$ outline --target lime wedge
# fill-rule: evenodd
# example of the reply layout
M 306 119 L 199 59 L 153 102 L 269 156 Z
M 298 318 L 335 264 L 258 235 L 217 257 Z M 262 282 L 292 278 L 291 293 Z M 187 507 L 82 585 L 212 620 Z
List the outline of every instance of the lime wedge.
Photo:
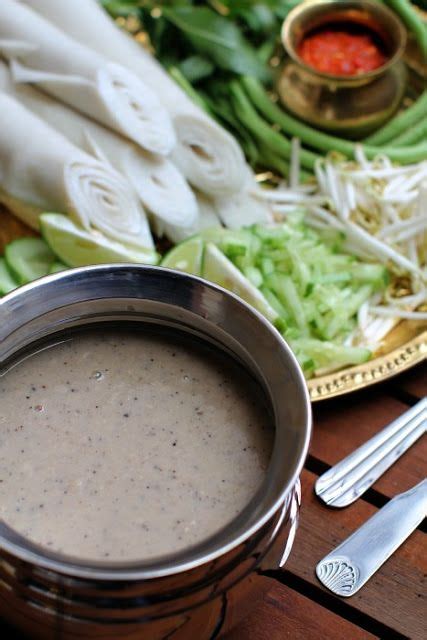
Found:
M 217 225 L 218 226 L 211 226 L 204 229 L 200 230 L 199 234 L 201 238 L 207 242 L 211 242 L 216 244 L 220 243 L 223 237 L 230 231 L 221 226 Z
M 202 263 L 204 248 L 204 240 L 199 236 L 194 236 L 179 244 L 168 252 L 161 262 L 161 266 L 173 269 L 195 275 L 201 275 Z
M 202 274 L 204 278 L 221 286 L 231 291 L 253 306 L 272 322 L 276 321 L 278 317 L 278 313 L 274 310 L 263 295 L 238 269 L 214 244 L 208 243 L 205 248 Z
M 9 243 L 5 248 L 5 259 L 8 267 L 13 277 L 17 280 L 19 284 L 24 284 L 48 274 L 51 265 L 56 258 L 44 240 L 34 237 L 20 238 Z
M 0 258 L 0 295 L 5 295 L 19 286 L 17 281 L 13 277 L 10 271 L 4 258 Z
M 159 255 L 153 250 L 142 251 L 108 239 L 101 233 L 97 231 L 89 231 L 77 225 L 65 215 L 52 213 L 45 213 L 40 216 L 40 227 L 42 235 L 55 254 L 64 264 L 73 267 L 97 264 L 114 263 L 131 263 L 158 264 Z
M 51 266 L 49 272 L 49 274 L 54 274 L 62 271 L 67 270 L 68 267 L 63 263 L 59 261 L 55 261 Z

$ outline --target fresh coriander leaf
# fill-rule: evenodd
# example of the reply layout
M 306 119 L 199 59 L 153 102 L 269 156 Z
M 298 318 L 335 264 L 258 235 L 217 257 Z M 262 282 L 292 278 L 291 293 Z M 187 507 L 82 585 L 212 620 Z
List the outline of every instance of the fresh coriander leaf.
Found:
M 101 0 L 102 6 L 114 17 L 127 17 L 132 15 L 137 16 L 139 11 L 138 2 L 130 0 Z
M 181 72 L 190 83 L 195 83 L 212 75 L 215 69 L 215 65 L 205 57 L 198 55 L 194 55 L 185 59 L 178 65 Z
M 199 54 L 207 56 L 217 65 L 223 69 L 239 74 L 249 75 L 264 81 L 269 80 L 270 72 L 267 66 L 260 61 L 254 48 L 246 39 L 236 24 L 206 7 L 182 7 L 178 8 L 163 8 L 162 12 L 163 16 L 181 30 L 184 35 L 192 44 Z

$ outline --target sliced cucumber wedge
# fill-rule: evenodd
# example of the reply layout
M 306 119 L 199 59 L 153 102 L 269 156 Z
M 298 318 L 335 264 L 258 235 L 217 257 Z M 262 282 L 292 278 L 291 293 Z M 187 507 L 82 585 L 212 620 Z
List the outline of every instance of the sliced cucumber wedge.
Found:
M 204 278 L 221 286 L 231 291 L 253 306 L 272 322 L 277 320 L 278 314 L 263 295 L 240 271 L 214 244 L 208 243 L 205 248 L 202 274 Z
M 25 284 L 48 274 L 51 266 L 55 259 L 54 255 L 42 238 L 32 238 L 20 238 L 8 244 L 5 249 L 5 257 L 7 265 L 12 275 L 19 284 Z
M 48 245 L 60 260 L 67 265 L 73 267 L 98 264 L 119 263 L 130 263 L 157 264 L 160 256 L 153 250 L 147 249 L 146 251 L 126 246 L 121 243 L 110 240 L 98 231 L 89 231 L 77 225 L 65 215 L 52 213 L 45 213 L 40 216 L 40 226 L 41 232 Z
M 0 295 L 5 295 L 19 286 L 18 282 L 14 279 L 10 271 L 4 258 L 0 257 Z
M 345 366 L 361 364 L 369 360 L 372 355 L 371 351 L 362 347 L 350 347 L 342 345 L 337 345 L 331 342 L 309 338 L 302 338 L 294 340 L 289 340 L 291 347 L 298 357 L 303 354 L 317 364 L 317 368 L 326 367 L 333 369 Z

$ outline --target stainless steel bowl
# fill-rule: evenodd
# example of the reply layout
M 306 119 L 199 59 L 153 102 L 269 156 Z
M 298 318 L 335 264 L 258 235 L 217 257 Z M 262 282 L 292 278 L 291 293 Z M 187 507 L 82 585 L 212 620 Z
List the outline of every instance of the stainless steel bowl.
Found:
M 176 640 L 213 638 L 230 629 L 252 604 L 257 588 L 256 573 L 283 566 L 292 545 L 299 505 L 299 476 L 307 453 L 311 424 L 310 404 L 303 376 L 294 356 L 279 334 L 263 317 L 235 296 L 200 279 L 155 267 L 117 265 L 82 268 L 46 277 L 0 299 L 0 374 L 22 352 L 39 341 L 76 327 L 113 322 L 125 322 L 166 326 L 198 337 L 232 355 L 257 379 L 264 390 L 273 415 L 276 433 L 271 463 L 264 483 L 248 507 L 228 526 L 219 533 L 195 547 L 159 560 L 136 563 L 98 562 L 89 563 L 56 554 L 30 543 L 0 522 L 0 616 L 32 638 L 103 638 L 120 637 L 156 640 L 172 637 Z

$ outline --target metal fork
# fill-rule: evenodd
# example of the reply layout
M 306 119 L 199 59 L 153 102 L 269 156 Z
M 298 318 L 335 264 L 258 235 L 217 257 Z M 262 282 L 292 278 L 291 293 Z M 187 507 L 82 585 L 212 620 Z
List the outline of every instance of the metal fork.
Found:
M 329 506 L 338 507 L 343 507 L 347 506 L 356 500 L 411 446 L 427 431 L 427 395 L 411 408 L 351 454 L 335 465 L 318 479 L 315 485 L 316 495 Z

